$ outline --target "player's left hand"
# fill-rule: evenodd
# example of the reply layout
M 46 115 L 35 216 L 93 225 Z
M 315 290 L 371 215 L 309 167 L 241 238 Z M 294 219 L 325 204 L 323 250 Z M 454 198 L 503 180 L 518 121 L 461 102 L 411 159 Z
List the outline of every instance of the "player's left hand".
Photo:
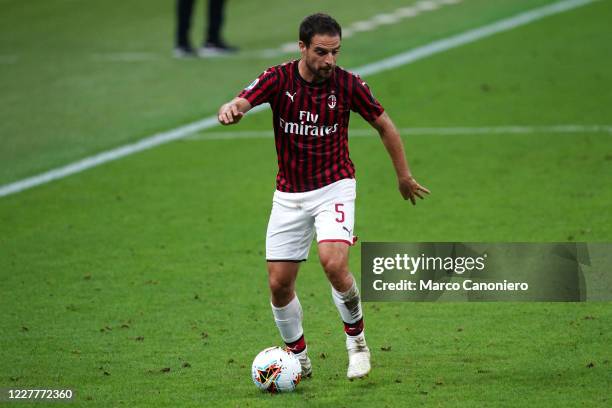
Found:
M 416 204 L 415 196 L 421 198 L 419 199 L 424 199 L 423 193 L 430 194 L 429 190 L 423 186 L 421 186 L 413 177 L 409 176 L 408 177 L 402 178 L 398 180 L 399 184 L 399 189 L 401 194 L 405 200 L 410 200 L 413 205 L 417 205 Z

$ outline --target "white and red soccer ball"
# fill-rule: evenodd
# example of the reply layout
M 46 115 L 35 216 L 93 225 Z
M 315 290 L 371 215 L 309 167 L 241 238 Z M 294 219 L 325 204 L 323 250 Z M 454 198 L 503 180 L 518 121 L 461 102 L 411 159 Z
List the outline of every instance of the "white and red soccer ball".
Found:
M 260 390 L 272 393 L 289 392 L 293 391 L 301 379 L 301 364 L 295 355 L 289 351 L 278 347 L 270 347 L 260 352 L 255 358 L 252 365 L 252 378 L 254 383 Z

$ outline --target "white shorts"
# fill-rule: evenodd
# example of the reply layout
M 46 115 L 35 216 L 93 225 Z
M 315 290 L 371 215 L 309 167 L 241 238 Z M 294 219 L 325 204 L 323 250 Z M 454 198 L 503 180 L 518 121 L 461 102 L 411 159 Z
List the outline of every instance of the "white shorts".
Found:
M 307 259 L 312 240 L 316 231 L 318 243 L 325 242 L 345 242 L 349 245 L 353 245 L 355 238 L 353 234 L 356 191 L 356 184 L 355 179 L 343 179 L 319 189 L 298 193 L 291 193 L 275 191 L 273 199 L 273 204 L 267 230 L 266 245 L 266 260 L 271 261 L 303 261 Z

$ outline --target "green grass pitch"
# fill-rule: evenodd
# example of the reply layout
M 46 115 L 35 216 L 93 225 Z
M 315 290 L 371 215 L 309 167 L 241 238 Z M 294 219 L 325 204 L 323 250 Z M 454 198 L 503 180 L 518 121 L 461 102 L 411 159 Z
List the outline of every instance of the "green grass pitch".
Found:
M 270 113 L 250 114 L 236 127 L 215 129 L 11 196 L 0 198 L 0 388 L 69 387 L 76 391 L 74 406 L 279 406 L 609 406 L 612 383 L 612 311 L 609 302 L 561 303 L 371 303 L 363 305 L 374 370 L 364 380 L 348 382 L 342 327 L 314 248 L 297 281 L 315 375 L 290 395 L 259 394 L 249 378 L 252 359 L 263 348 L 282 343 L 271 315 L 263 251 L 276 167 L 272 138 L 206 139 L 209 132 L 270 131 Z M 76 8 L 77 2 L 56 0 L 45 2 L 0 1 L 0 184 L 5 184 L 209 115 L 266 67 L 293 57 L 261 58 L 253 54 L 224 59 L 181 61 L 170 58 L 173 23 L 169 1 L 97 2 Z M 403 135 L 413 173 L 433 194 L 413 208 L 403 201 L 396 189 L 392 167 L 377 136 L 354 138 L 350 146 L 358 181 L 356 232 L 362 241 L 573 241 L 612 242 L 612 134 L 604 132 L 563 133 L 542 131 L 528 134 Z M 492 127 L 499 126 L 612 125 L 612 82 L 611 1 L 603 0 L 365 79 L 399 127 Z M 543 0 L 465 1 L 345 39 L 339 63 L 349 69 L 552 2 Z M 346 25 L 407 4 L 389 0 L 285 3 L 273 0 L 262 11 L 258 2 L 228 1 L 227 38 L 247 51 L 272 48 L 294 39 L 300 19 L 312 11 L 326 10 Z M 109 54 L 145 52 L 145 60 L 112 61 Z M 351 252 L 351 268 L 359 274 L 359 246 Z M 366 129 L 369 125 L 353 114 L 352 129 Z M 193 37 L 202 33 L 200 2 Z

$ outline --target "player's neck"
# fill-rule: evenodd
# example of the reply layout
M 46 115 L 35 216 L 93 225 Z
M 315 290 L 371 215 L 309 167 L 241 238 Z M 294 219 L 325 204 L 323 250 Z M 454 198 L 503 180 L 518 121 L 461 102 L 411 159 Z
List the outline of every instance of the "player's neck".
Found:
M 303 59 L 300 59 L 298 63 L 298 73 L 303 80 L 314 85 L 319 85 L 327 80 L 327 79 L 318 77 L 313 73 L 309 69 Z

